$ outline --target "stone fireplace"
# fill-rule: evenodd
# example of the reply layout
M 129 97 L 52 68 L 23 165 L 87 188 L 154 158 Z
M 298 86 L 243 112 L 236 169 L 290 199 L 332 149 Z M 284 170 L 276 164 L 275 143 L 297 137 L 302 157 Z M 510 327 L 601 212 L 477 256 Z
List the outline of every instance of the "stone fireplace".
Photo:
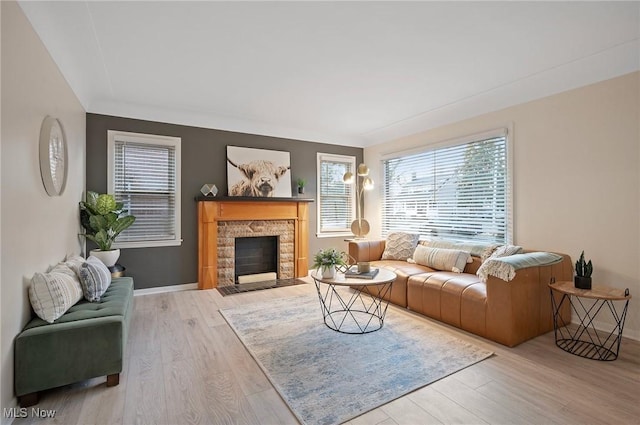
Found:
M 236 280 L 235 262 L 236 238 L 249 238 L 269 236 L 277 237 L 278 254 L 276 271 L 278 279 L 287 279 L 306 276 L 308 272 L 308 204 L 311 200 L 274 198 L 270 200 L 250 198 L 200 198 L 198 199 L 199 229 L 199 262 L 198 285 L 200 289 L 208 289 L 220 286 L 234 285 Z
M 254 238 L 268 236 L 273 236 L 278 238 L 277 267 L 276 272 L 279 279 L 285 279 L 294 278 L 294 244 L 295 226 L 293 220 L 258 220 L 254 221 L 218 221 L 218 267 L 217 274 L 218 286 L 234 285 L 237 274 L 235 269 L 236 239 L 241 238 Z

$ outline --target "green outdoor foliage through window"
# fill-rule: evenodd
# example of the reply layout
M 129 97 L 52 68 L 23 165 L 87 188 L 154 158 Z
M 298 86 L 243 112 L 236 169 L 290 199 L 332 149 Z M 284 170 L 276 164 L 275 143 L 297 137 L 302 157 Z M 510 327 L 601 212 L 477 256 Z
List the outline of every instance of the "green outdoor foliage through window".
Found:
M 510 195 L 507 165 L 507 143 L 506 134 L 400 157 L 384 160 L 384 195 L 382 229 L 384 235 L 397 230 L 416 232 L 423 236 L 502 243 L 510 242 Z

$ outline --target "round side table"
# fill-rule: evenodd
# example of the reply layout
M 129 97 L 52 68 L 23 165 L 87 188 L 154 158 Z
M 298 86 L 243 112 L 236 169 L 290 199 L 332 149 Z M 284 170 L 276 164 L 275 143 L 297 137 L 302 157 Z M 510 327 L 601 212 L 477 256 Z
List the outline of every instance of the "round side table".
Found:
M 603 286 L 598 286 L 588 290 L 576 288 L 573 281 L 563 281 L 549 284 L 551 295 L 555 341 L 558 347 L 572 354 L 585 358 L 603 361 L 612 361 L 617 359 L 629 302 L 631 296 L 628 289 L 624 290 Z M 578 321 L 577 328 L 570 323 L 565 323 L 560 313 L 565 303 L 569 304 Z M 553 291 L 563 294 L 559 302 L 554 296 Z M 607 317 L 613 320 L 613 325 L 607 321 L 598 320 Z M 611 329 L 602 329 L 611 325 Z

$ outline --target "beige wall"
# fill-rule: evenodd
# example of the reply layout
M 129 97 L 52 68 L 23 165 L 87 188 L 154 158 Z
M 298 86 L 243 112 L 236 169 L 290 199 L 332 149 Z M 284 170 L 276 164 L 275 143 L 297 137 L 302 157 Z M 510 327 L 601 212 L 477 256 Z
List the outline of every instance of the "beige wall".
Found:
M 12 407 L 15 402 L 13 388 L 13 340 L 31 315 L 26 287 L 34 272 L 41 271 L 63 259 L 67 253 L 80 253 L 78 206 L 85 184 L 85 112 L 17 4 L 3 1 L 1 5 L 1 117 L 2 121 L 1 138 L 1 267 L 1 365 L 0 400 L 2 408 Z M 38 140 L 41 123 L 46 115 L 57 117 L 61 122 L 66 133 L 69 153 L 69 166 L 67 186 L 61 197 L 49 197 L 44 190 L 39 171 Z
M 514 242 L 527 248 L 563 252 L 575 259 L 583 249 L 594 264 L 594 284 L 605 284 L 621 288 L 629 288 L 633 296 L 640 297 L 640 139 L 639 126 L 640 72 L 620 77 L 519 105 L 365 149 L 365 160 L 377 181 L 381 181 L 380 154 L 423 146 L 442 141 L 509 125 L 513 125 L 514 191 Z M 380 192 L 366 195 L 366 216 L 372 225 L 372 235 L 380 235 Z M 631 303 L 624 334 L 640 340 L 640 310 L 635 299 Z

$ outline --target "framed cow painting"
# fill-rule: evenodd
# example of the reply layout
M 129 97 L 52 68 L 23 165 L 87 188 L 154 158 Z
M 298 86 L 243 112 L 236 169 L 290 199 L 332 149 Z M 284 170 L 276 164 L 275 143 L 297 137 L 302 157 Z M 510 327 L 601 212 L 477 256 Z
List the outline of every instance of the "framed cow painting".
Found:
M 254 197 L 291 197 L 290 152 L 240 147 L 227 146 L 227 179 L 229 196 Z

